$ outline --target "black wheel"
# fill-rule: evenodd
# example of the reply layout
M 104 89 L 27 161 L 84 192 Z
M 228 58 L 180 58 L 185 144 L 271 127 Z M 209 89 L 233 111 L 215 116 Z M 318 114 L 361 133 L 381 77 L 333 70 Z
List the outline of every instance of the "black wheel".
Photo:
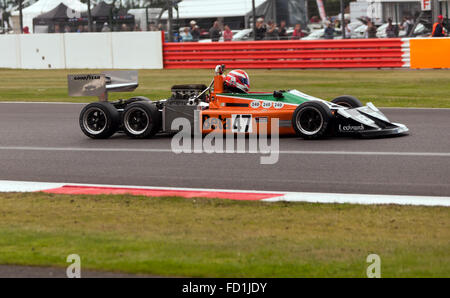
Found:
M 308 101 L 298 106 L 293 114 L 292 123 L 297 135 L 305 139 L 318 139 L 323 137 L 327 134 L 332 115 L 330 110 L 324 103 L 316 101 Z
M 160 113 L 154 103 L 148 102 L 144 102 L 136 102 L 127 106 L 124 111 L 122 119 L 123 123 L 123 128 L 125 132 L 129 137 L 136 138 L 145 138 L 154 136 L 159 130 L 161 125 L 161 118 Z
M 95 139 L 103 139 L 107 138 L 111 136 L 117 131 L 120 121 L 120 117 L 119 113 L 116 109 L 111 103 L 107 102 L 96 102 L 90 104 L 83 108 L 80 114 L 79 121 L 80 127 L 84 134 L 89 137 Z
M 352 96 L 347 95 L 343 95 L 336 98 L 331 101 L 332 103 L 340 105 L 345 107 L 352 108 L 362 107 L 363 105 L 358 99 Z

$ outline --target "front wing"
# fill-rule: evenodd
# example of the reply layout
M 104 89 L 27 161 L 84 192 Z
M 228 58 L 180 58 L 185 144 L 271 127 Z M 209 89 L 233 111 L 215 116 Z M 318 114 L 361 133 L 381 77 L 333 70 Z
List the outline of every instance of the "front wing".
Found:
M 409 129 L 403 124 L 392 122 L 377 108 L 372 103 L 368 103 L 366 106 L 348 109 L 349 108 L 337 108 L 335 111 L 334 132 L 339 135 L 356 135 L 367 138 L 389 136 L 398 136 L 408 134 Z

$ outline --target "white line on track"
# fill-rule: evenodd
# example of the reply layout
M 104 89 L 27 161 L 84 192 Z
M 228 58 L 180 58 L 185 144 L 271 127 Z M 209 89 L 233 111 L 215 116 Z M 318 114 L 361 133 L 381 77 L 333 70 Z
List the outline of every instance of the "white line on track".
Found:
M 0 146 L 0 151 L 45 151 L 90 152 L 119 152 L 164 153 L 174 153 L 171 149 L 141 148 L 110 148 L 66 147 L 57 147 L 13 146 Z M 286 151 L 280 150 L 277 154 L 292 155 L 344 155 L 349 156 L 353 155 L 364 156 L 394 156 L 417 157 L 450 157 L 450 152 L 393 152 L 383 151 L 379 152 L 375 151 Z M 270 152 L 261 152 L 258 154 L 267 154 Z M 277 153 L 275 151 L 271 153 Z

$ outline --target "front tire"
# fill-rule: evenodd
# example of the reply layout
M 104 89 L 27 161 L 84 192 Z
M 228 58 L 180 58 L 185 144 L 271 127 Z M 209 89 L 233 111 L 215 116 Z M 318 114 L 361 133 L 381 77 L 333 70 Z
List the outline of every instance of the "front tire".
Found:
M 346 107 L 351 108 L 355 108 L 362 107 L 363 105 L 358 99 L 352 96 L 347 95 L 343 95 L 336 98 L 331 101 L 332 103 L 340 105 Z
M 316 101 L 310 101 L 302 104 L 298 106 L 293 114 L 292 124 L 297 135 L 305 139 L 318 139 L 322 138 L 326 136 L 329 129 L 329 125 L 332 118 L 332 115 L 330 110 L 324 103 Z
M 122 119 L 124 132 L 131 138 L 136 138 L 140 139 L 154 136 L 159 130 L 161 125 L 161 118 L 160 113 L 154 103 L 140 101 L 142 102 L 136 102 L 127 106 L 124 111 Z
M 107 102 L 97 102 L 89 104 L 83 108 L 80 114 L 79 121 L 80 127 L 84 134 L 89 137 L 95 139 L 103 139 L 108 138 L 114 134 L 117 130 L 119 125 L 120 119 L 119 113 L 116 109 L 111 103 Z

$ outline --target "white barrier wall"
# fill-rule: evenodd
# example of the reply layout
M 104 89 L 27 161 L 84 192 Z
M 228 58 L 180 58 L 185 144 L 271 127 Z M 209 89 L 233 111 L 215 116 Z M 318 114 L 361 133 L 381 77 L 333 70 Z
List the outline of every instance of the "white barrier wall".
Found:
M 18 35 L 0 35 L 0 68 L 20 68 L 20 44 Z
M 30 69 L 40 69 L 65 68 L 65 64 L 64 43 L 63 34 L 27 34 L 19 36 L 20 46 L 21 68 Z
M 114 68 L 112 62 L 111 33 L 66 33 L 64 41 L 66 57 L 66 68 Z
M 105 68 L 112 69 L 119 68 L 124 69 L 128 68 L 137 69 L 163 69 L 162 40 L 160 32 L 113 32 L 111 33 L 76 33 L 54 34 L 8 35 L 0 35 L 0 67 L 7 68 L 42 69 L 65 68 Z
M 161 34 L 156 39 L 154 32 L 113 32 L 112 35 L 112 48 L 115 50 L 112 52 L 113 58 L 113 64 L 114 68 L 131 68 L 135 69 L 144 68 L 154 68 L 161 69 L 163 68 L 162 41 Z

